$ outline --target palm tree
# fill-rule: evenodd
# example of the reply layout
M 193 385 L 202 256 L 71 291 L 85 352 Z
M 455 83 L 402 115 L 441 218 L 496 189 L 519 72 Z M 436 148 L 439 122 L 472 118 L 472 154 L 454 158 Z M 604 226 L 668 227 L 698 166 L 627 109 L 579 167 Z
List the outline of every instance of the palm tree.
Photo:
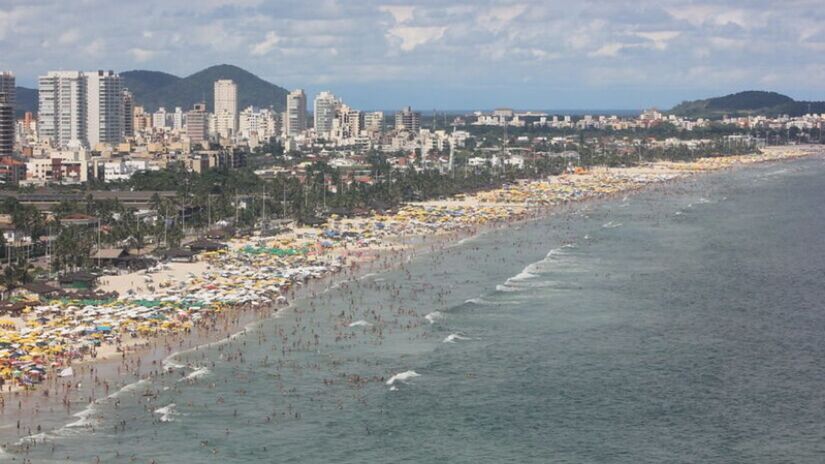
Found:
M 11 264 L 5 267 L 0 275 L 0 282 L 6 289 L 7 293 L 22 285 L 32 281 L 32 267 L 24 258 L 19 258 Z

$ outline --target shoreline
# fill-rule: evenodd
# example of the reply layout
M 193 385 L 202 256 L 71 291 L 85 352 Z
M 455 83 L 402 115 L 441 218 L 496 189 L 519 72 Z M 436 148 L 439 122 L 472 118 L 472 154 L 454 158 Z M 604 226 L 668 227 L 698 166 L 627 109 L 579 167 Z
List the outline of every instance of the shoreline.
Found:
M 179 375 L 185 379 L 185 366 L 167 371 L 164 363 L 185 352 L 207 348 L 247 333 L 253 326 L 271 318 L 277 318 L 281 312 L 291 309 L 296 302 L 319 295 L 341 284 L 395 268 L 420 253 L 430 253 L 457 245 L 488 232 L 547 217 L 552 214 L 566 214 L 573 208 L 589 205 L 593 202 L 610 201 L 618 195 L 628 195 L 658 187 L 665 188 L 674 182 L 692 179 L 696 174 L 720 172 L 726 169 L 741 167 L 748 164 L 735 164 L 718 169 L 689 172 L 682 176 L 644 184 L 635 188 L 558 204 L 540 204 L 525 208 L 525 213 L 520 217 L 489 222 L 427 235 L 398 237 L 400 244 L 396 246 L 368 248 L 360 251 L 370 259 L 358 262 L 356 267 L 344 266 L 340 272 L 328 274 L 319 279 L 310 279 L 306 285 L 292 287 L 289 292 L 291 304 L 271 307 L 242 305 L 220 313 L 212 324 L 195 325 L 190 332 L 179 332 L 148 340 L 146 346 L 136 347 L 127 353 L 103 359 L 89 359 L 73 364 L 76 374 L 69 381 L 56 376 L 48 380 L 50 391 L 61 392 L 68 384 L 83 383 L 82 390 L 72 389 L 80 398 L 69 404 L 62 403 L 58 394 L 45 395 L 39 390 L 13 392 L 7 399 L 0 412 L 0 428 L 15 428 L 14 421 L 29 420 L 18 425 L 16 437 L 19 447 L 8 443 L 2 448 L 22 450 L 41 439 L 47 442 L 50 433 L 37 429 L 38 415 L 43 411 L 54 411 L 66 406 L 65 413 L 54 413 L 70 420 L 80 417 L 79 423 L 88 419 L 90 424 L 94 423 L 92 413 L 79 417 L 98 401 L 112 398 L 125 389 L 158 375 Z M 775 163 L 785 159 L 764 160 L 758 164 Z M 823 148 L 817 148 L 817 153 L 823 153 Z M 815 154 L 809 153 L 791 159 Z M 125 368 L 128 373 L 124 374 L 121 368 Z

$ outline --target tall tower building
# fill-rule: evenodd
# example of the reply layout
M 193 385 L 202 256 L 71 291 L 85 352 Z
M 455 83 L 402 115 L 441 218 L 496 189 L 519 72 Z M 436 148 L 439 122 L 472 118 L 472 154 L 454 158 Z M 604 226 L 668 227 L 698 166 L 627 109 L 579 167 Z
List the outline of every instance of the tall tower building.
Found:
M 332 93 L 325 91 L 317 95 L 314 101 L 314 126 L 317 135 L 321 137 L 328 137 L 332 131 L 336 112 L 340 102 Z
M 9 71 L 2 71 L 0 74 L 0 93 L 5 93 L 7 103 L 14 107 L 16 103 L 16 92 L 15 77 L 13 73 Z
M 124 88 L 122 93 L 123 107 L 123 133 L 124 137 L 134 137 L 134 101 L 132 93 L 128 89 Z
M 14 107 L 9 101 L 6 93 L 0 92 L 0 157 L 11 156 L 13 153 L 15 133 L 15 128 Z
M 286 135 L 289 137 L 295 137 L 299 135 L 306 129 L 307 117 L 306 110 L 307 106 L 306 95 L 302 89 L 298 89 L 289 93 L 287 97 L 286 108 Z
M 101 71 L 86 73 L 87 89 L 87 138 L 89 146 L 93 148 L 99 144 L 108 144 L 112 145 L 120 143 L 123 137 L 123 91 L 122 78 L 112 71 Z
M 406 107 L 395 115 L 395 130 L 405 130 L 416 134 L 420 131 L 421 118 L 421 114 L 417 112 L 412 111 L 411 107 Z
M 231 80 L 219 80 L 214 83 L 214 112 L 216 119 L 216 130 L 221 137 L 228 137 L 237 133 L 238 123 L 237 90 L 237 85 Z
M 86 115 L 87 87 L 85 74 L 77 71 L 53 71 L 39 77 L 39 95 L 38 130 L 40 139 L 51 142 L 57 147 L 62 148 L 72 145 L 83 145 L 87 144 L 86 129 L 87 119 Z
M 190 141 L 190 145 L 200 144 L 208 140 L 209 121 L 205 103 L 198 104 L 195 104 L 193 109 L 186 114 L 186 121 L 185 125 L 186 129 L 186 133 Z

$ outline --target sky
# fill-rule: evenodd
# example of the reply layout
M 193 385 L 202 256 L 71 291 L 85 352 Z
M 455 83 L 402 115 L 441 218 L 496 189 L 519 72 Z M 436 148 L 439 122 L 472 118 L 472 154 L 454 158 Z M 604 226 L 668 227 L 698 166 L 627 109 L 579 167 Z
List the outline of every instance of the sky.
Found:
M 304 88 L 311 95 L 328 89 L 358 109 L 387 109 L 410 105 L 419 109 L 486 109 L 505 106 L 521 109 L 611 109 L 668 108 L 681 101 L 727 94 L 743 90 L 775 90 L 799 99 L 825 100 L 825 9 L 821 0 L 690 1 L 686 0 L 465 0 L 413 0 L 403 1 L 349 0 L 0 0 L 0 69 L 15 71 L 19 84 L 35 88 L 37 76 L 49 70 L 70 69 L 158 70 L 184 76 L 214 64 L 235 64 L 287 89 Z

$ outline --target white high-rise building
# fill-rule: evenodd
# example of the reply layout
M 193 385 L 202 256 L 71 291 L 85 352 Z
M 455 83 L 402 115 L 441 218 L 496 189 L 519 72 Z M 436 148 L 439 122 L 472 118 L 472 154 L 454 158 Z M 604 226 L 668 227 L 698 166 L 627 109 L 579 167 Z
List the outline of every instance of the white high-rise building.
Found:
M 327 91 L 324 91 L 317 95 L 314 101 L 314 123 L 316 135 L 319 137 L 329 138 L 333 129 L 333 122 L 335 118 L 336 112 L 341 103 L 333 94 Z
M 168 121 L 168 113 L 164 107 L 160 107 L 157 111 L 152 114 L 152 124 L 153 128 L 160 130 L 165 130 L 168 126 L 167 119 Z
M 302 134 L 306 129 L 307 117 L 306 110 L 307 106 L 306 95 L 302 89 L 298 89 L 289 93 L 287 97 L 286 108 L 285 130 L 288 137 L 296 137 Z
M 51 142 L 58 148 L 63 148 L 69 146 L 82 146 L 87 144 L 86 128 L 87 122 L 86 112 L 87 90 L 86 77 L 83 73 L 76 71 L 53 71 L 39 77 L 39 96 L 38 131 L 40 140 Z
M 181 107 L 175 107 L 175 111 L 172 115 L 172 128 L 177 131 L 183 130 L 184 126 L 184 114 Z
M 377 112 L 369 112 L 364 114 L 364 126 L 365 130 L 373 132 L 382 132 L 384 128 L 384 113 L 379 111 Z
M 214 112 L 216 119 L 216 130 L 221 137 L 228 137 L 237 133 L 238 125 L 237 86 L 232 80 L 219 80 L 214 83 Z
M 88 145 L 93 148 L 100 144 L 108 144 L 113 145 L 119 143 L 123 140 L 124 128 L 123 97 L 123 85 L 122 78 L 112 71 L 101 71 L 86 73 L 87 91 L 87 108 L 86 115 L 87 125 L 86 129 Z

